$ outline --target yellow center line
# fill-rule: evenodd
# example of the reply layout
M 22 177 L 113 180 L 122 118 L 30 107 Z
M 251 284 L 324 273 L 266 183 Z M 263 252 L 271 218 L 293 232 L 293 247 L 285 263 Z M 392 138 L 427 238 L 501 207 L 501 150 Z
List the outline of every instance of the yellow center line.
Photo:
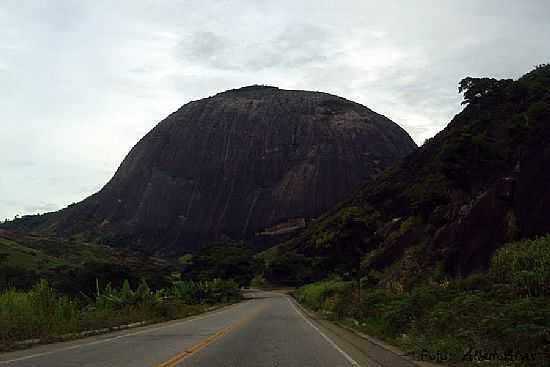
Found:
M 257 311 L 245 318 L 220 330 L 197 343 L 185 350 L 177 354 L 168 360 L 153 367 L 173 367 L 186 358 L 192 355 L 211 344 L 218 339 L 222 337 L 232 331 L 237 329 L 245 324 L 255 317 L 267 307 L 264 305 L 257 310 Z

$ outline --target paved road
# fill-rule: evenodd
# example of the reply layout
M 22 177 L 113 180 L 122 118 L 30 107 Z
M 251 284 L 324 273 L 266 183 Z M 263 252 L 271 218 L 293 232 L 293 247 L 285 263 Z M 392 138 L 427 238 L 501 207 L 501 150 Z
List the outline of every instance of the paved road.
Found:
M 166 367 L 182 366 L 197 367 L 276 367 L 291 366 L 302 367 L 377 366 L 381 365 L 358 349 L 353 342 L 315 321 L 308 318 L 289 297 L 276 292 L 251 292 L 252 299 L 230 307 L 188 319 L 99 336 L 75 341 L 37 347 L 24 351 L 0 354 L 0 366 L 19 367 Z

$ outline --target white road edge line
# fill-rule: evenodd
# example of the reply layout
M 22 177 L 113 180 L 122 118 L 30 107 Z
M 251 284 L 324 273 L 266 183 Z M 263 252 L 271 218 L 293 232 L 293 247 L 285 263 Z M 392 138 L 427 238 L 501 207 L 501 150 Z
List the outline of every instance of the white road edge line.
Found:
M 48 355 L 54 354 L 60 352 L 71 350 L 88 346 L 106 343 L 111 341 L 128 337 L 142 334 L 159 330 L 184 324 L 195 321 L 206 319 L 217 315 L 225 312 L 233 308 L 231 306 L 227 308 L 207 315 L 199 316 L 179 322 L 175 322 L 171 324 L 149 329 L 143 330 L 136 332 L 121 335 L 114 337 L 83 344 L 80 344 L 72 346 L 41 353 L 34 354 L 22 357 L 15 358 L 10 360 L 0 360 L 0 365 L 4 365 L 12 363 L 35 358 Z M 240 303 L 233 305 L 236 306 L 241 305 L 244 303 Z
M 294 304 L 287 296 L 287 300 L 296 312 L 314 329 L 333 347 L 344 357 L 348 360 L 352 366 L 361 367 L 361 365 L 357 362 L 348 354 L 344 351 L 333 341 L 325 334 L 315 325 L 309 320 L 306 317 Z

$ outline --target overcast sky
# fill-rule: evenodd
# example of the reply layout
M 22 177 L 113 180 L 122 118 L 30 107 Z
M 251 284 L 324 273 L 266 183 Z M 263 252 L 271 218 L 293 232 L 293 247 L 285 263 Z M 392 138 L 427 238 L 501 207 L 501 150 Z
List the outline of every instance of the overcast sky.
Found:
M 517 78 L 537 64 L 550 62 L 550 0 L 470 0 L 396 1 L 346 0 L 166 1 L 53 1 L 1 0 L 0 10 L 0 219 L 21 215 L 55 210 L 82 199 L 100 189 L 113 174 L 129 149 L 160 120 L 186 102 L 209 96 L 221 91 L 252 84 L 268 84 L 283 88 L 325 91 L 359 102 L 387 116 L 405 128 L 418 144 L 442 129 L 461 108 L 456 83 L 465 76 L 487 76 L 499 78 Z

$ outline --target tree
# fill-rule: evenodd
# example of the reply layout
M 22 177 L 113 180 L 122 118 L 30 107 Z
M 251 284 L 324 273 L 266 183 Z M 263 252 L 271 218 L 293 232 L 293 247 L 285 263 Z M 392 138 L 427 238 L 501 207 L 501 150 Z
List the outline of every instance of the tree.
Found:
M 497 80 L 493 78 L 476 78 L 469 77 L 462 79 L 459 83 L 458 92 L 464 94 L 464 100 L 462 103 L 463 105 L 473 103 L 477 101 L 481 98 L 503 88 L 514 82 L 510 79 Z
M 185 266 L 184 271 L 185 276 L 196 280 L 231 279 L 235 280 L 240 286 L 248 286 L 255 275 L 261 271 L 261 262 L 254 258 L 254 251 L 244 243 L 240 242 L 230 242 L 226 243 L 214 243 L 203 248 L 192 257 L 192 261 Z

